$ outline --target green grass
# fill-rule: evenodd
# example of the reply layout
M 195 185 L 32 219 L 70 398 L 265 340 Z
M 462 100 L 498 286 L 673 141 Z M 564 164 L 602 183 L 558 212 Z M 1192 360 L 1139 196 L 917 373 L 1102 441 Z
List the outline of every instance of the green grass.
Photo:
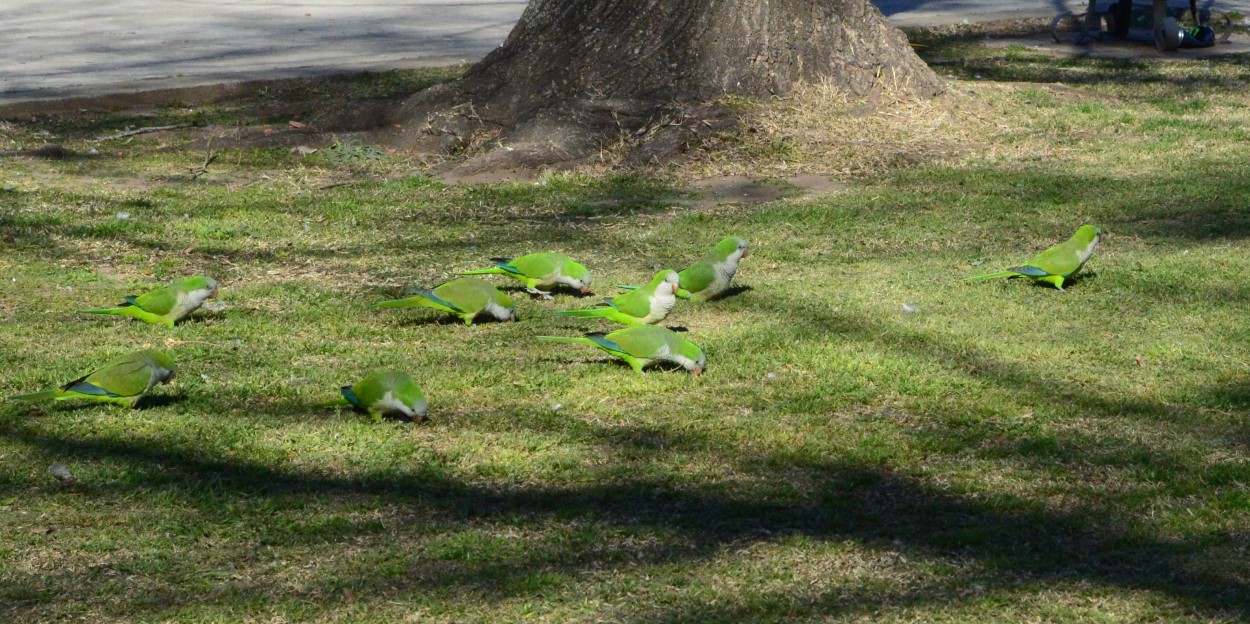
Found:
M 58 162 L 0 160 L 0 263 L 0 395 L 31 391 L 71 378 L 120 353 L 148 346 L 164 348 L 181 364 L 177 381 L 154 392 L 144 409 L 0 404 L 0 619 L 120 621 L 928 621 L 1232 622 L 1250 617 L 1246 412 L 1250 408 L 1249 143 L 1244 66 L 1228 62 L 1220 81 L 1241 81 L 1239 90 L 1180 91 L 1117 80 L 1118 67 L 1087 60 L 1084 69 L 1108 75 L 1066 91 L 961 79 L 956 89 L 991 89 L 985 108 L 999 129 L 975 156 L 860 179 L 845 193 L 755 206 L 673 207 L 679 184 L 636 176 L 553 176 L 542 183 L 444 186 L 390 156 L 370 171 L 277 150 L 230 149 L 198 180 L 185 174 L 203 155 L 125 146 L 119 156 Z M 657 371 L 641 377 L 594 350 L 533 340 L 599 328 L 551 314 L 591 300 L 519 301 L 521 322 L 464 327 L 423 311 L 371 311 L 368 304 L 503 256 L 542 249 L 567 252 L 595 271 L 597 295 L 693 261 L 730 232 L 752 242 L 734 296 L 706 305 L 681 305 L 672 316 L 709 355 L 703 377 Z M 221 311 L 204 311 L 174 330 L 73 313 L 192 272 L 221 280 Z M 343 386 L 380 367 L 404 368 L 427 390 L 431 420 L 426 425 L 374 424 L 366 415 L 318 408 Z M 1108 234 L 1082 278 L 1063 293 L 1019 282 L 963 283 L 961 277 L 1010 265 L 1069 236 L 1083 221 L 1100 225 Z M 976 63 L 998 64 L 1002 80 L 1030 80 L 1027 54 L 1009 49 Z M 1141 65 L 1168 80 L 1206 80 L 1206 64 Z M 47 471 L 53 462 L 69 465 L 78 482 L 60 485 Z M 348 171 L 356 185 L 318 189 Z M 15 124 L 3 130 L 20 143 L 31 129 Z

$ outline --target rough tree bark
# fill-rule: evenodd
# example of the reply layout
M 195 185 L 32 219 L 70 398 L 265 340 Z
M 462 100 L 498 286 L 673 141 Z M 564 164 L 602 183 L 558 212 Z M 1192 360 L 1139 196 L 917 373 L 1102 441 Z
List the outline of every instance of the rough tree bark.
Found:
M 493 145 L 498 149 L 474 149 L 480 154 L 463 166 L 471 170 L 507 167 L 577 164 L 598 153 L 605 144 L 642 136 L 652 139 L 634 160 L 662 156 L 723 121 L 714 102 L 728 95 L 762 98 L 786 94 L 798 81 L 828 81 L 855 97 L 883 88 L 927 97 L 943 91 L 942 81 L 912 52 L 903 33 L 889 26 L 868 0 L 532 0 L 504 44 L 471 68 L 462 79 L 419 93 L 404 104 L 394 120 L 404 126 L 396 142 L 450 151 Z

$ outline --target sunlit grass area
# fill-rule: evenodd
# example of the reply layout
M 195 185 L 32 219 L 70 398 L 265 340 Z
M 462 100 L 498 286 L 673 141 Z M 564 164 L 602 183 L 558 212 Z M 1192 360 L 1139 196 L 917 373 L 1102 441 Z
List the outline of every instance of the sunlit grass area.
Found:
M 1092 59 L 1044 62 L 1020 50 L 973 48 L 952 76 L 953 103 L 934 126 L 961 148 L 928 150 L 912 165 L 895 139 L 864 143 L 863 165 L 836 171 L 848 190 L 751 206 L 691 203 L 680 176 L 558 174 L 525 183 L 444 185 L 396 153 L 360 162 L 274 147 L 225 147 L 200 176 L 205 149 L 161 149 L 167 138 L 88 143 L 105 129 L 158 124 L 167 117 L 9 123 L 0 129 L 7 150 L 54 140 L 90 156 L 61 161 L 0 159 L 0 396 L 32 391 L 72 379 L 119 354 L 148 346 L 167 350 L 181 369 L 134 411 L 107 406 L 0 404 L 0 619 L 8 621 L 624 621 L 963 621 L 1228 622 L 1250 618 L 1247 411 L 1250 407 L 1248 59 L 1122 66 Z M 563 294 L 546 303 L 514 290 L 521 322 L 467 327 L 427 311 L 374 311 L 369 304 L 488 264 L 488 258 L 543 250 L 567 253 L 594 271 L 596 296 L 694 262 L 730 233 L 751 242 L 731 296 L 705 304 L 680 304 L 669 319 L 709 354 L 704 376 L 657 370 L 642 376 L 593 349 L 534 340 L 607 328 L 552 314 L 598 300 Z M 219 310 L 203 310 L 175 329 L 74 313 L 198 272 L 220 280 Z M 322 407 L 346 385 L 379 368 L 403 368 L 426 389 L 431 420 L 415 426 Z M 1070 235 L 1085 222 L 1107 232 L 1086 273 L 1064 292 L 1020 282 L 964 283 L 960 278 L 1017 264 Z M 779 159 L 741 140 L 737 157 L 769 174 L 822 167 L 821 141 L 811 128 L 793 132 Z M 857 123 L 830 117 L 829 127 L 903 128 L 886 108 Z M 266 122 L 220 107 L 220 118 L 243 126 Z M 76 481 L 64 484 L 48 472 L 54 462 L 70 468 Z M 1087 78 L 1056 85 L 1052 73 L 1068 67 Z

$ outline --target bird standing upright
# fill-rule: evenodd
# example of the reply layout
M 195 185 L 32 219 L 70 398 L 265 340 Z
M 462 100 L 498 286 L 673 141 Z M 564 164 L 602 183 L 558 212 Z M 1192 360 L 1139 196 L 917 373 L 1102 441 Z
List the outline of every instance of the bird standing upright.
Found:
M 676 294 L 680 298 L 695 301 L 705 301 L 715 297 L 728 289 L 742 259 L 749 255 L 748 244 L 740 238 L 731 236 L 720 240 L 707 257 L 679 272 L 679 289 Z M 638 286 L 619 286 L 626 290 L 636 290 Z
M 646 287 L 636 289 L 611 299 L 606 299 L 601 307 L 558 312 L 557 316 L 567 316 L 581 318 L 602 318 L 625 325 L 640 325 L 657 323 L 665 319 L 676 304 L 679 278 L 677 272 L 670 270 L 661 270 Z

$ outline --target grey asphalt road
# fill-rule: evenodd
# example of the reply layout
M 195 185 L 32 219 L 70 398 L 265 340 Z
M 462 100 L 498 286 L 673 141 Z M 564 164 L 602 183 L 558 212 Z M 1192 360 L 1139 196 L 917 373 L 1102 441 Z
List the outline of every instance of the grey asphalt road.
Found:
M 1039 17 L 1051 17 L 1065 11 L 1083 12 L 1089 2 L 1080 0 L 904 0 L 873 0 L 873 2 L 895 26 L 929 26 L 961 23 L 965 21 L 978 22 Z M 1250 0 L 1199 0 L 1197 4 L 1201 9 L 1213 6 L 1223 11 L 1236 11 L 1243 14 L 1250 14 Z M 1168 0 L 1171 5 L 1188 6 L 1187 0 Z
M 527 3 L 520 0 L 2 0 L 0 8 L 0 103 L 95 95 L 259 79 L 320 75 L 353 70 L 442 65 L 475 61 L 502 42 Z M 1008 18 L 1051 16 L 1062 9 L 1066 0 L 873 0 L 894 24 L 902 26 L 931 25 Z M 1250 14 L 1250 0 L 1228 0 L 1220 5 L 1237 5 Z

